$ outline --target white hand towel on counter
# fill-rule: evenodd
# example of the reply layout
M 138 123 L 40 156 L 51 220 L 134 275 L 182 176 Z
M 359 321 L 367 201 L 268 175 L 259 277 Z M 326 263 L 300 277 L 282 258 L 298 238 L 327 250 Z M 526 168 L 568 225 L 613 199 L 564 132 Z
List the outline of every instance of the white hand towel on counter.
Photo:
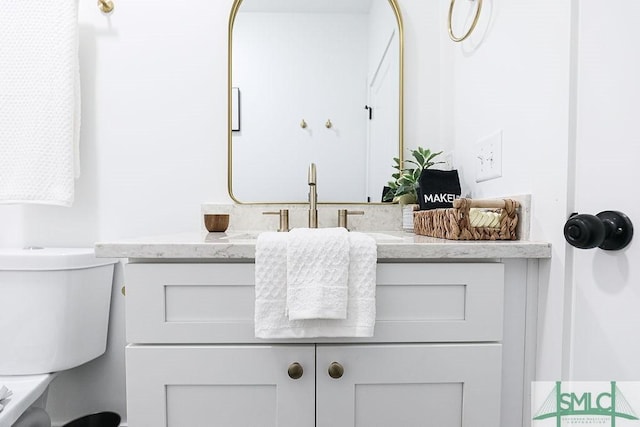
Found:
M 375 240 L 366 234 L 354 232 L 348 233 L 349 245 L 349 258 L 347 319 L 339 319 L 289 320 L 287 316 L 287 264 L 286 260 L 288 233 L 260 233 L 256 244 L 255 271 L 255 337 L 264 339 L 286 338 L 343 337 L 373 337 L 376 314 L 375 302 L 377 249 Z
M 287 249 L 287 307 L 289 320 L 320 319 L 345 319 L 347 315 L 347 299 L 348 291 L 347 287 L 349 264 L 349 246 L 348 231 L 344 228 L 327 228 L 321 229 L 300 228 L 290 230 Z
M 258 235 L 255 252 L 255 309 L 254 324 L 256 337 L 263 338 L 276 338 L 280 330 L 287 327 L 288 320 L 286 316 L 287 266 L 287 247 L 288 233 L 266 232 Z
M 77 0 L 58 0 L 54 2 L 0 1 L 0 111 L 0 203 L 36 203 L 71 206 L 74 195 L 74 179 L 79 174 L 78 153 L 79 119 L 79 80 Z
M 348 285 L 349 293 L 348 297 L 347 318 L 341 326 L 352 330 L 355 337 L 373 337 L 376 317 L 376 281 L 377 247 L 375 240 L 371 236 L 357 232 L 349 232 L 350 249 L 349 278 Z

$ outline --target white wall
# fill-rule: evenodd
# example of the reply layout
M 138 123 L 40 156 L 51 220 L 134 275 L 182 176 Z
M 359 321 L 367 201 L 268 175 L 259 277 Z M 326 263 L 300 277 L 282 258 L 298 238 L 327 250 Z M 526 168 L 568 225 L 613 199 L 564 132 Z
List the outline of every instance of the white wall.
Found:
M 638 321 L 638 269 L 633 262 L 639 250 L 633 244 L 622 252 L 588 251 L 569 248 L 563 237 L 563 226 L 570 212 L 594 213 L 610 209 L 622 210 L 633 219 L 640 216 L 639 205 L 628 189 L 640 179 L 635 162 L 638 157 L 637 100 L 640 94 L 636 80 L 640 69 L 640 62 L 634 52 L 634 22 L 640 11 L 635 1 L 625 1 L 614 4 L 581 0 L 513 0 L 508 2 L 486 1 L 479 27 L 470 40 L 458 45 L 450 43 L 453 59 L 453 127 L 457 165 L 462 171 L 463 191 L 470 191 L 475 198 L 527 193 L 533 194 L 532 238 L 552 242 L 553 259 L 541 263 L 539 297 L 537 378 L 543 380 L 636 380 L 640 373 L 637 364 L 640 348 L 632 338 Z M 475 183 L 476 142 L 498 130 L 503 130 L 503 178 L 481 183 Z
M 485 1 L 478 27 L 470 39 L 460 44 L 448 42 L 453 58 L 453 128 L 457 166 L 460 170 L 463 190 L 479 198 L 521 194 L 533 194 L 532 239 L 552 242 L 553 258 L 542 263 L 540 297 L 538 377 L 542 379 L 559 379 L 562 373 L 563 326 L 566 301 L 564 296 L 565 246 L 562 230 L 567 216 L 567 167 L 569 146 L 570 66 L 571 5 L 569 0 L 511 0 L 507 2 Z M 480 183 L 475 183 L 476 142 L 498 130 L 503 131 L 502 178 Z M 462 9 L 468 2 L 460 3 L 460 14 L 467 16 Z M 442 21 L 446 19 L 448 8 L 442 11 Z
M 176 4 L 157 4 L 142 0 L 115 0 L 116 9 L 109 18 L 102 15 L 93 2 L 80 2 L 81 49 L 83 117 L 81 156 L 83 174 L 76 184 L 76 202 L 72 208 L 29 206 L 0 206 L 0 246 L 42 245 L 47 246 L 92 246 L 94 242 L 154 234 L 167 234 L 200 228 L 200 204 L 204 202 L 227 203 L 226 165 L 227 151 L 227 47 L 228 19 L 232 0 L 193 0 Z M 440 78 L 435 37 L 439 37 L 437 3 L 419 0 L 401 0 L 400 4 L 405 23 L 405 141 L 408 146 L 420 145 L 436 148 L 440 141 L 439 86 L 431 84 Z M 108 351 L 104 357 L 58 377 L 50 390 L 49 406 L 55 423 L 62 423 L 81 415 L 99 410 L 110 410 L 125 414 L 124 363 L 124 302 L 119 290 L 124 281 L 120 267 L 115 279 Z
M 453 148 L 453 142 L 448 133 L 450 121 L 450 78 L 448 66 L 450 59 L 446 50 L 441 47 L 446 34 L 442 32 L 443 26 L 440 1 L 400 0 L 399 2 L 403 18 L 405 55 L 404 66 L 404 133 L 405 159 L 409 150 L 420 146 L 437 151 Z

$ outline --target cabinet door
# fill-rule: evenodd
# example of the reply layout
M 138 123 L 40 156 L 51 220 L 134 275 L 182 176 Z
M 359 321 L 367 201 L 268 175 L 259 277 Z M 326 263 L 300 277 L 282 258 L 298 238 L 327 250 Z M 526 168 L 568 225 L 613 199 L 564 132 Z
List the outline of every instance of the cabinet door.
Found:
M 126 348 L 128 420 L 130 427 L 309 427 L 315 426 L 314 412 L 315 390 L 315 347 L 310 345 L 302 346 L 141 346 L 131 345 Z M 292 379 L 288 374 L 288 367 L 296 361 L 303 367 L 303 375 L 298 379 Z
M 387 427 L 391 426 L 414 427 L 495 427 L 500 426 L 501 344 L 454 345 L 367 345 L 319 346 L 317 350 L 317 427 Z M 340 378 L 329 377 L 328 368 L 334 362 L 340 363 L 344 371 Z

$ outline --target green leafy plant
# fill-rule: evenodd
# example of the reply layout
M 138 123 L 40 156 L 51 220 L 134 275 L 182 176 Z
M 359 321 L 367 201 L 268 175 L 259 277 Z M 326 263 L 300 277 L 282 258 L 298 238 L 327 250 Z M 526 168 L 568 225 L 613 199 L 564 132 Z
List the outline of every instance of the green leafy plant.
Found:
M 419 179 L 422 171 L 436 164 L 442 164 L 442 161 L 433 161 L 436 157 L 442 154 L 442 151 L 438 152 L 431 152 L 431 150 L 420 147 L 414 150 L 410 150 L 413 159 L 406 159 L 403 163 L 411 166 L 403 168 L 399 158 L 393 158 L 394 162 L 393 168 L 398 171 L 392 174 L 393 180 L 388 183 L 389 190 L 385 194 L 383 198 L 383 202 L 391 202 L 403 204 L 412 204 L 417 203 L 418 197 Z

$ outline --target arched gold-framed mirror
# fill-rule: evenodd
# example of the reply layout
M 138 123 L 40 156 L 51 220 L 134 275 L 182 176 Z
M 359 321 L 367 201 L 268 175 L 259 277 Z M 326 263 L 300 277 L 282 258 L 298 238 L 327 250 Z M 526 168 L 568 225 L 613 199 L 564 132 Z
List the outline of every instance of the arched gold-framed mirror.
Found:
M 393 157 L 403 158 L 403 78 L 404 56 L 403 26 L 399 6 L 395 0 L 234 0 L 229 20 L 228 69 L 228 188 L 230 197 L 237 203 L 304 203 L 307 199 L 307 171 L 310 163 L 316 163 L 318 180 L 317 190 L 319 203 L 365 203 L 380 202 L 384 185 L 391 180 Z

